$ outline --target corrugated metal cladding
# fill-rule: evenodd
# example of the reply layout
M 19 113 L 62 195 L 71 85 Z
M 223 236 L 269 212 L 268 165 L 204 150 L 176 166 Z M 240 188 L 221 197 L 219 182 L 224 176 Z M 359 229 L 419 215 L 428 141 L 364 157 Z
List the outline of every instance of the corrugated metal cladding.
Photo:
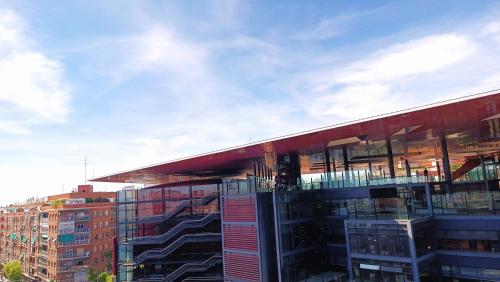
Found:
M 234 222 L 256 222 L 256 218 L 255 197 L 252 195 L 246 195 L 244 196 L 239 196 L 236 198 L 228 198 L 229 196 L 222 198 L 223 216 L 223 221 Z
M 231 249 L 237 249 L 249 251 L 258 251 L 257 244 L 257 228 L 254 226 L 242 226 L 234 224 L 225 224 L 223 232 L 224 232 L 224 248 Z M 241 235 L 244 234 L 244 236 Z
M 260 265 L 259 248 L 257 231 L 256 202 L 255 195 L 250 194 L 248 195 L 236 195 L 234 196 L 228 195 L 221 198 L 223 234 L 223 243 L 224 275 L 226 281 L 260 281 L 261 272 Z

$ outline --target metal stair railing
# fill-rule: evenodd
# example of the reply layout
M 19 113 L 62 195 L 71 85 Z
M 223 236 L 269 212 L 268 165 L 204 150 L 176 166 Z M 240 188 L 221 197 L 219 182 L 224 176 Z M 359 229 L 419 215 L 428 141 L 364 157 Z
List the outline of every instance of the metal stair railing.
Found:
M 200 262 L 187 263 L 183 265 L 167 276 L 163 281 L 165 282 L 169 282 L 174 281 L 182 275 L 189 272 L 196 272 L 205 271 L 211 267 L 218 263 L 222 263 L 222 255 L 220 254 L 216 254 L 208 259 L 200 263 Z
M 221 233 L 200 233 L 196 234 L 187 234 L 180 237 L 167 246 L 161 249 L 153 249 L 143 252 L 137 256 L 134 260 L 134 264 L 140 264 L 148 259 L 159 258 L 163 258 L 170 254 L 183 245 L 187 243 L 196 242 L 209 242 L 220 241 L 222 238 Z
M 190 228 L 197 228 L 202 227 L 215 220 L 220 218 L 220 212 L 211 213 L 206 215 L 200 219 L 196 219 L 186 220 L 179 223 L 169 230 L 163 234 L 155 236 L 150 236 L 138 237 L 132 240 L 133 245 L 156 244 L 161 244 L 166 242 L 181 232 L 182 230 Z
M 146 216 L 138 219 L 133 222 L 138 223 L 159 222 L 157 221 L 162 222 L 176 215 L 185 209 L 191 206 L 195 206 L 206 205 L 211 201 L 218 197 L 219 192 L 214 192 L 206 195 L 198 199 L 192 199 L 181 201 L 181 204 L 176 207 L 173 211 L 167 211 L 162 214 L 158 215 Z

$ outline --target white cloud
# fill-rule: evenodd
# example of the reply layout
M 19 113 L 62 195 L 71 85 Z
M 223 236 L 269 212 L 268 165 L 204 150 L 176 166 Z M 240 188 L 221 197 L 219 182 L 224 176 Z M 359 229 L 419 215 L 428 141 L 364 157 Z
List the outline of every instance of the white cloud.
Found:
M 496 35 L 500 34 L 500 21 L 494 21 L 489 23 L 484 27 L 483 32 L 484 35 L 489 35 L 493 34 Z
M 463 61 L 475 53 L 476 47 L 473 41 L 462 35 L 449 33 L 428 36 L 401 43 L 394 44 L 386 48 L 375 51 L 363 59 L 354 62 L 344 67 L 337 65 L 307 75 L 306 84 L 311 90 L 312 99 L 309 100 L 310 114 L 317 116 L 337 116 L 345 119 L 389 112 L 408 105 L 408 100 L 400 100 L 400 93 L 404 92 L 406 85 L 416 81 L 421 77 L 430 75 Z
M 33 133 L 30 129 L 29 129 L 23 124 L 15 122 L 4 121 L 0 121 L 0 132 L 3 132 L 8 134 L 19 135 L 29 135 Z
M 391 93 L 391 86 L 386 84 L 365 84 L 361 85 L 356 85 L 343 88 L 337 92 L 330 94 L 323 95 L 315 99 L 310 110 L 313 113 L 320 116 L 325 115 L 334 115 L 341 118 L 350 119 L 360 118 L 359 113 L 365 113 L 365 115 L 375 115 L 390 112 L 398 109 L 398 105 L 390 95 Z
M 206 56 L 206 51 L 198 45 L 193 44 L 181 39 L 175 34 L 173 30 L 163 27 L 157 27 L 143 34 L 133 38 L 134 44 L 137 49 L 133 51 L 137 56 L 135 62 L 146 68 L 160 68 L 165 67 L 167 70 L 184 77 L 190 77 L 204 75 L 207 71 L 205 66 Z
M 303 30 L 294 35 L 292 38 L 305 41 L 312 40 L 324 40 L 333 37 L 341 32 L 342 30 L 340 27 L 340 22 L 338 18 L 329 18 L 327 19 L 323 19 L 316 24 L 315 26 L 308 29 Z
M 10 10 L 0 10 L 0 84 L 3 88 L 0 92 L 0 100 L 9 110 L 9 116 L 3 114 L 0 118 L 5 119 L 12 123 L 23 124 L 23 128 L 17 128 L 2 126 L 0 130 L 5 133 L 20 133 L 29 131 L 27 121 L 35 123 L 50 122 L 61 122 L 65 120 L 69 112 L 69 90 L 63 78 L 63 68 L 61 63 L 56 60 L 50 58 L 37 49 L 31 41 L 26 25 L 22 18 Z
M 358 19 L 362 19 L 375 12 L 375 10 L 368 10 L 364 11 L 361 11 L 349 13 L 342 13 L 337 16 L 329 18 L 324 18 L 318 21 L 314 26 L 310 26 L 303 29 L 293 35 L 292 38 L 298 40 L 309 42 L 310 41 L 318 41 L 330 39 L 342 33 L 349 28 L 352 27 L 352 22 Z
M 325 85 L 337 84 L 389 82 L 402 79 L 409 76 L 429 73 L 451 65 L 460 61 L 472 54 L 475 48 L 474 44 L 464 36 L 453 34 L 439 34 L 413 40 L 403 43 L 390 46 L 388 48 L 377 51 L 367 58 L 352 64 L 345 70 L 337 74 L 325 76 L 332 80 Z

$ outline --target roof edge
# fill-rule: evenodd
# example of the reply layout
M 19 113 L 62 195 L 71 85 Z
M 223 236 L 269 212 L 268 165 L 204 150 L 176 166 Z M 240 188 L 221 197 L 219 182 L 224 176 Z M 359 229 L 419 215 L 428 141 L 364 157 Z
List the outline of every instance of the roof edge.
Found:
M 92 182 L 101 182 L 106 178 L 122 174 L 167 164 L 196 158 L 213 154 L 221 153 L 229 151 L 262 144 L 264 143 L 271 142 L 293 137 L 341 127 L 363 122 L 371 121 L 384 118 L 415 111 L 452 104 L 484 97 L 496 94 L 500 94 L 500 88 L 492 90 L 463 96 L 418 106 L 408 108 L 400 110 L 377 115 L 370 116 L 349 121 L 298 132 L 271 138 L 261 140 L 244 144 L 206 152 L 167 161 L 123 171 L 102 176 L 89 180 Z

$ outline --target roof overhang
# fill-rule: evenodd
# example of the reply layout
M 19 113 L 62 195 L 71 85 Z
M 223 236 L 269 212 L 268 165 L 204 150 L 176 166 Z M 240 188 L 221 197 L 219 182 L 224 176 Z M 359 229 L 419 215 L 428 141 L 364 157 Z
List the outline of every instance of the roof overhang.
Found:
M 135 183 L 156 184 L 174 182 L 176 176 L 191 175 L 209 178 L 236 174 L 252 165 L 252 160 L 260 158 L 265 154 L 270 152 L 280 154 L 297 151 L 312 151 L 328 147 L 333 147 L 362 141 L 367 135 L 370 140 L 383 140 L 388 136 L 396 136 L 427 129 L 444 130 L 446 134 L 455 134 L 478 125 L 477 122 L 487 123 L 489 121 L 500 117 L 500 90 L 482 93 L 385 114 L 379 115 L 297 133 L 225 149 L 191 156 L 136 169 L 117 173 L 93 179 L 92 181 L 101 182 Z

